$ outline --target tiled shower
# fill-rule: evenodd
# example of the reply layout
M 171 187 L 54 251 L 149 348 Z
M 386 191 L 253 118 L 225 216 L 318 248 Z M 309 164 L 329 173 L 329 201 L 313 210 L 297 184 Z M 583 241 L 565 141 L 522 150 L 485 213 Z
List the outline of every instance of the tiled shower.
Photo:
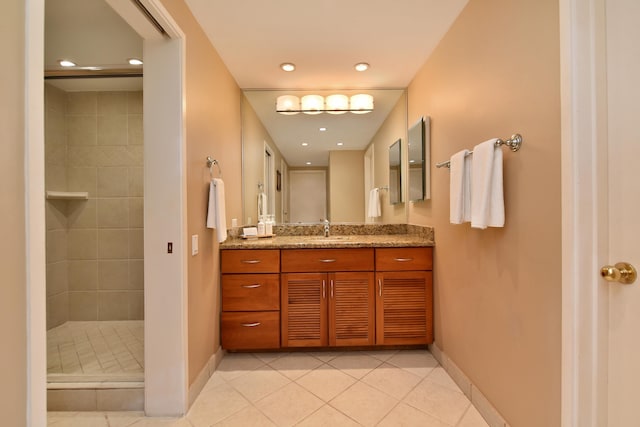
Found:
M 144 317 L 143 232 L 143 113 L 142 91 L 66 92 L 48 83 L 45 87 L 45 190 L 63 192 L 72 196 L 87 193 L 88 198 L 53 198 L 46 201 L 47 324 L 48 336 L 48 368 L 50 374 L 73 374 L 114 372 L 120 369 L 142 371 L 142 321 Z M 89 361 L 88 348 L 96 355 L 98 361 Z

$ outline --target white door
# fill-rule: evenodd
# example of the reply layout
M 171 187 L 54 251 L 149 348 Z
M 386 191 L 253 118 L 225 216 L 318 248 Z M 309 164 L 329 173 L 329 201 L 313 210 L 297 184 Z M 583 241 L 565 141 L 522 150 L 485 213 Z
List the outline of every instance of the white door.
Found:
M 290 216 L 291 223 L 316 223 L 326 218 L 326 172 L 322 170 L 291 170 L 289 173 Z
M 638 124 L 640 117 L 640 24 L 640 0 L 606 0 L 608 131 L 609 256 L 603 263 L 614 264 L 623 260 L 638 268 L 640 264 L 640 183 L 638 163 L 640 159 L 640 128 Z M 602 284 L 609 289 L 608 413 L 609 427 L 640 426 L 638 387 L 640 383 L 640 281 L 630 285 L 616 283 Z

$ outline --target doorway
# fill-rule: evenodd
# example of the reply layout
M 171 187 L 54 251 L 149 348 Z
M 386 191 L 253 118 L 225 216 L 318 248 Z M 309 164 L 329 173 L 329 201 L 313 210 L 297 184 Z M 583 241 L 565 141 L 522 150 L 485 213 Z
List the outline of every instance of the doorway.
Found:
M 291 223 L 314 223 L 321 222 L 327 218 L 326 170 L 289 170 L 289 177 L 290 217 Z

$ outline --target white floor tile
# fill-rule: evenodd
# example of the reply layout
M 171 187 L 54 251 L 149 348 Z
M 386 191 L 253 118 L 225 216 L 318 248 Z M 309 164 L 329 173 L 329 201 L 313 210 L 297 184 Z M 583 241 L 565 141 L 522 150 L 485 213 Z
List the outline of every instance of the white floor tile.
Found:
M 291 353 L 270 363 L 271 366 L 290 379 L 294 380 L 308 373 L 322 364 L 322 361 L 306 353 Z
M 278 372 L 269 366 L 265 365 L 252 371 L 250 375 L 243 375 L 228 382 L 233 387 L 251 402 L 255 402 L 278 390 L 291 382 L 288 378 Z
M 276 425 L 257 409 L 253 405 L 246 408 L 218 423 L 214 424 L 215 427 L 249 427 L 247 426 L 256 427 L 275 427 Z
M 395 427 L 399 426 L 406 427 L 453 427 L 449 424 L 447 424 L 404 403 L 400 403 L 377 425 L 380 427 Z
M 358 382 L 329 402 L 329 404 L 341 412 L 365 426 L 373 426 L 387 415 L 399 401 L 382 392 L 361 382 Z
M 352 385 L 358 380 L 330 366 L 325 364 L 296 380 L 297 383 L 326 402 L 332 399 Z
M 410 372 L 423 378 L 427 376 L 433 369 L 439 366 L 439 364 L 435 358 L 426 350 L 402 350 L 397 353 L 387 360 L 387 362 Z
M 460 420 L 470 404 L 469 400 L 462 394 L 425 379 L 409 393 L 403 401 L 408 404 L 442 421 L 451 425 L 455 425 Z
M 474 406 L 470 406 L 460 422 L 457 427 L 490 427 L 478 411 Z
M 351 427 L 357 427 L 361 425 L 329 405 L 325 405 L 298 424 L 296 425 L 299 427 L 326 427 L 330 426 Z
M 385 363 L 373 370 L 361 379 L 363 382 L 377 389 L 398 399 L 404 398 L 421 380 L 421 378 L 407 371 L 402 370 L 392 365 Z
M 278 426 L 292 426 L 308 416 L 324 405 L 323 402 L 318 398 L 295 383 L 291 383 L 286 386 L 256 403 L 256 407 Z
M 378 359 L 359 352 L 354 352 L 350 353 L 346 353 L 329 361 L 328 364 L 355 378 L 360 379 L 384 362 Z

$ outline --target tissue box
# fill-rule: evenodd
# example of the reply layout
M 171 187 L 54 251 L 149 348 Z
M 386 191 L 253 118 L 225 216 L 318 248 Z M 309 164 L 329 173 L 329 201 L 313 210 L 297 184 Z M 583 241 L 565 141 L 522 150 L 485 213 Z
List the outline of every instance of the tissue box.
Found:
M 257 231 L 257 227 L 244 227 L 243 230 L 243 237 L 257 237 L 258 233 Z

